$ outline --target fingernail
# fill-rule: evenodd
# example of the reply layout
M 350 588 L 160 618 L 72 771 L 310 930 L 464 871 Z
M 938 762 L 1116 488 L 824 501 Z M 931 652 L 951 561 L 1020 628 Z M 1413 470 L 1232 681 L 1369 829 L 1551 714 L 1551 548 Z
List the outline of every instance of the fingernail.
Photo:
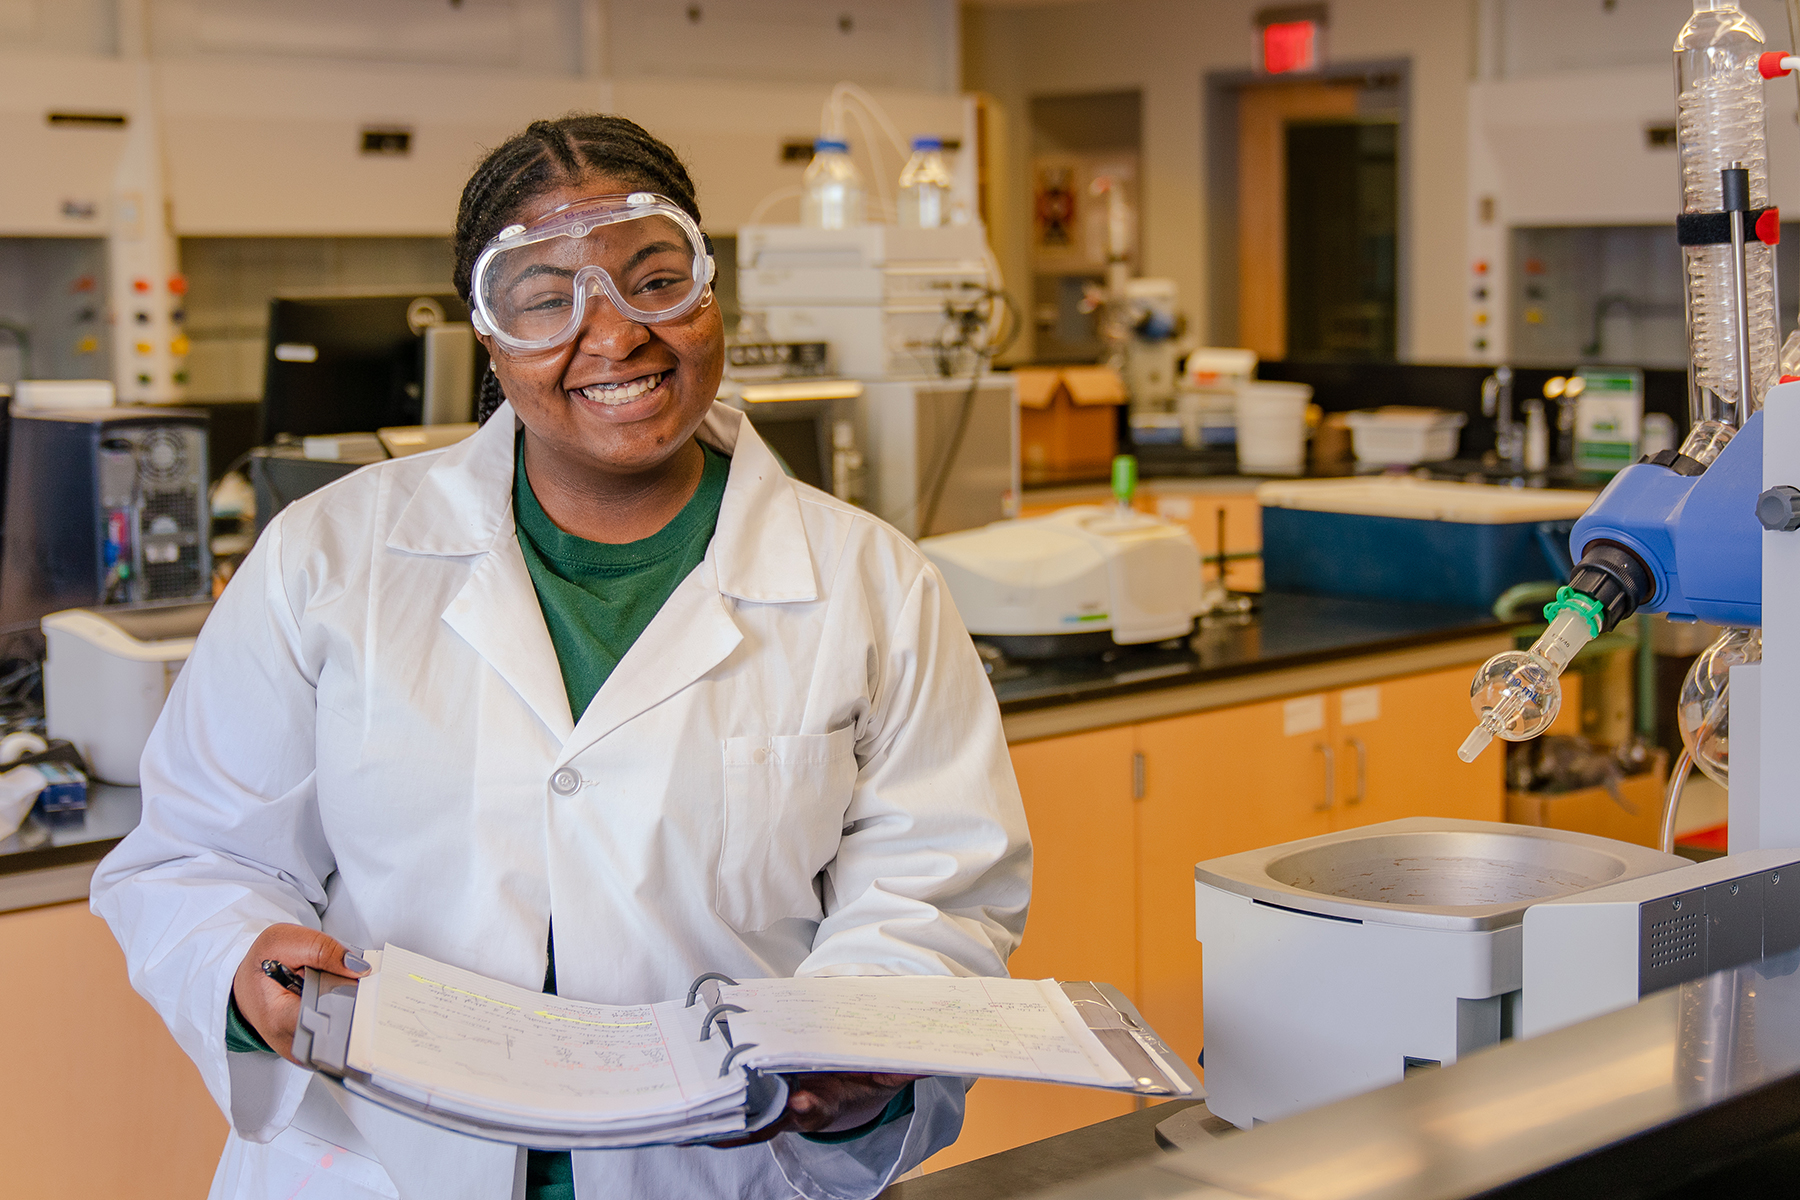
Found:
M 369 964 L 358 951 L 346 948 L 343 957 L 344 965 L 351 970 L 360 973 L 367 972 L 370 968 Z

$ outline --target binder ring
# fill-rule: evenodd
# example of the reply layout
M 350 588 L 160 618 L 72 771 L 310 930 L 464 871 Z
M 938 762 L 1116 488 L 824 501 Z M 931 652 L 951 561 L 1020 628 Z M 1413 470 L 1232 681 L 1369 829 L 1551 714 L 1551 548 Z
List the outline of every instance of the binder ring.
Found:
M 747 1043 L 740 1045 L 734 1046 L 722 1060 L 719 1075 L 721 1079 L 726 1076 L 735 1059 L 746 1051 L 755 1047 L 756 1043 Z
M 684 1007 L 692 1007 L 702 985 L 709 980 L 722 982 L 734 986 L 738 986 L 737 981 L 722 973 L 716 972 L 706 972 L 695 978 L 688 991 Z
M 699 1040 L 704 1041 L 710 1040 L 713 1025 L 716 1019 L 724 1015 L 734 1013 L 744 1013 L 748 1011 L 743 1007 L 727 1003 L 722 1003 L 712 1007 L 707 1013 L 702 1023 Z M 720 1028 L 730 1045 L 730 1038 L 728 1026 L 721 1025 Z

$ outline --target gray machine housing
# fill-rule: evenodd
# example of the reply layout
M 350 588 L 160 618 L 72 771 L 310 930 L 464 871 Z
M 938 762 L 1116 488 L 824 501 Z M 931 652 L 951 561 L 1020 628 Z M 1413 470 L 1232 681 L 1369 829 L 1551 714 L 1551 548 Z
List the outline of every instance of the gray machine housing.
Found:
M 1524 912 L 1522 969 L 1524 998 L 1519 1036 L 1531 1037 L 1635 1004 L 1644 996 L 1724 969 L 1744 965 L 1800 947 L 1800 849 L 1755 850 L 1539 902 Z

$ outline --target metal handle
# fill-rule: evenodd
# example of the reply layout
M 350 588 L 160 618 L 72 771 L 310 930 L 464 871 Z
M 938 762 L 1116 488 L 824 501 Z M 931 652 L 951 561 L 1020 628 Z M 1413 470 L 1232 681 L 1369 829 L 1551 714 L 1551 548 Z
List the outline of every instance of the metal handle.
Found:
M 1315 749 L 1323 754 L 1325 762 L 1323 803 L 1315 806 L 1316 812 L 1328 812 L 1333 808 L 1335 799 L 1335 754 L 1333 749 L 1327 742 L 1315 743 Z
M 1359 738 L 1352 737 L 1347 739 L 1348 743 L 1354 750 L 1356 757 L 1356 779 L 1354 792 L 1345 800 L 1346 806 L 1359 804 L 1366 799 L 1367 751 L 1365 743 Z

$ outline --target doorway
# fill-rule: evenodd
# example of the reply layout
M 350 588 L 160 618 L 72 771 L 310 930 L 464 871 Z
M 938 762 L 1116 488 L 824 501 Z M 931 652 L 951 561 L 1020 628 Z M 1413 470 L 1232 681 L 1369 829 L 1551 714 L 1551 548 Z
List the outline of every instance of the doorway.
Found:
M 1404 224 L 1406 63 L 1341 67 L 1324 78 L 1282 81 L 1237 72 L 1208 78 L 1207 107 L 1212 304 L 1210 334 L 1215 344 L 1246 346 L 1266 360 L 1394 361 L 1405 343 Z

